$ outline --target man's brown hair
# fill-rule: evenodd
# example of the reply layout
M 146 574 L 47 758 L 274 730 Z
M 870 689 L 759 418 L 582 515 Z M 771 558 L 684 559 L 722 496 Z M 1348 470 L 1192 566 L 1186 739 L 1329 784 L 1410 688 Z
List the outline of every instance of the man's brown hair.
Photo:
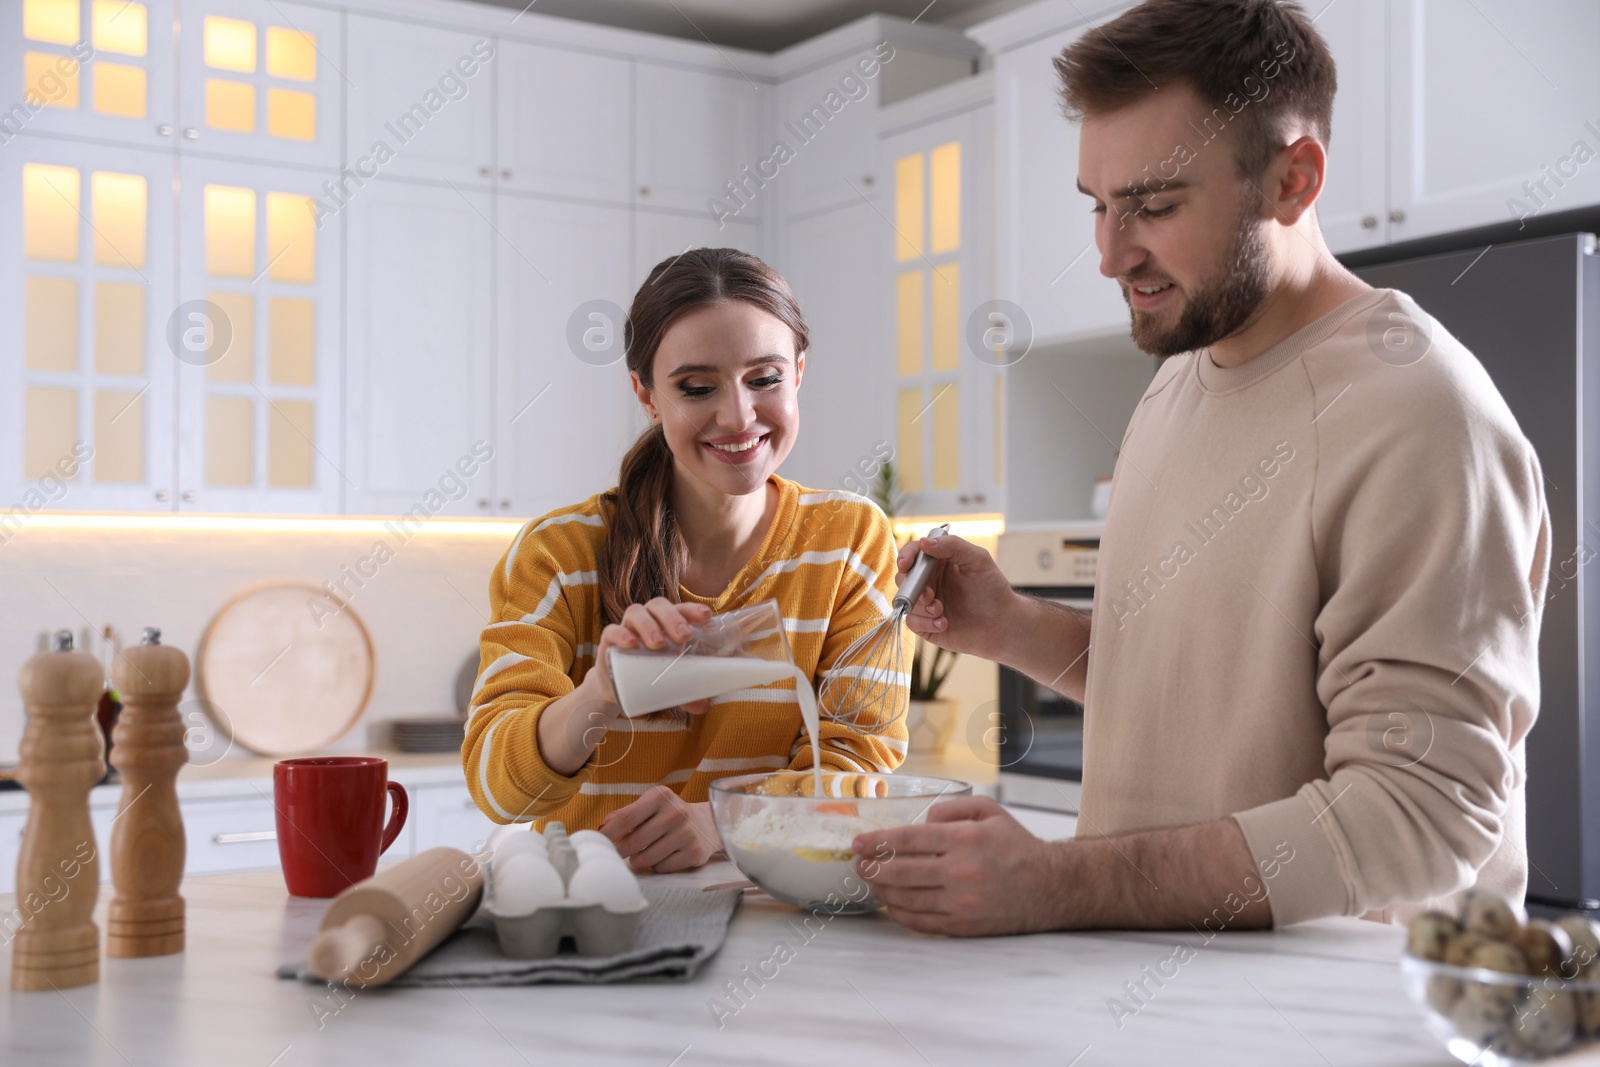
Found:
M 1293 121 L 1306 122 L 1324 146 L 1328 145 L 1336 83 L 1335 65 L 1326 44 L 1299 3 L 1276 0 L 1146 0 L 1106 25 L 1088 30 L 1055 59 L 1066 116 L 1074 121 L 1115 111 L 1176 82 L 1191 86 L 1211 110 L 1191 124 L 1205 142 L 1232 126 L 1236 127 L 1234 148 L 1237 171 L 1246 178 L 1258 178 L 1285 142 L 1284 130 Z

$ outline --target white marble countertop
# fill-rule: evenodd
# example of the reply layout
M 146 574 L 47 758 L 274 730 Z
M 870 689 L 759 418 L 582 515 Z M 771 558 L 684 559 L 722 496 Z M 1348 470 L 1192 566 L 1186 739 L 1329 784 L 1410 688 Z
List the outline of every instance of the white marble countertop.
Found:
M 1199 934 L 1141 933 L 1050 934 L 990 939 L 945 939 L 909 933 L 884 916 L 836 917 L 806 942 L 791 924 L 802 914 L 760 893 L 747 893 L 719 954 L 689 983 L 447 990 L 370 989 L 340 1001 L 328 988 L 273 978 L 277 964 L 302 955 L 326 903 L 289 898 L 277 871 L 191 879 L 183 885 L 189 908 L 189 949 L 182 955 L 144 960 L 103 959 L 100 984 L 60 992 L 0 994 L 0 1063 L 41 1066 L 230 1064 L 248 1067 L 417 1063 L 520 1067 L 571 1063 L 687 1067 L 704 1064 L 834 1064 L 864 1053 L 872 1064 L 938 1065 L 1319 1064 L 1445 1065 L 1453 1062 L 1427 1033 L 1400 985 L 1401 930 L 1355 920 L 1329 920 L 1278 932 L 1224 933 L 1205 945 Z M 781 938 L 796 954 L 742 1004 L 727 997 L 724 984 L 770 957 Z M 1181 939 L 1199 950 L 1159 987 L 1144 973 L 1170 957 Z M 1143 1006 L 1118 1020 L 1108 1002 L 1142 979 L 1152 992 Z M 1072 822 L 1059 815 L 1019 811 L 1026 825 L 1046 837 L 1066 836 Z M 726 862 L 665 879 L 694 886 L 734 879 L 738 873 Z M 740 1009 L 719 1027 L 709 1005 L 713 997 Z M 109 890 L 98 901 L 102 925 Z

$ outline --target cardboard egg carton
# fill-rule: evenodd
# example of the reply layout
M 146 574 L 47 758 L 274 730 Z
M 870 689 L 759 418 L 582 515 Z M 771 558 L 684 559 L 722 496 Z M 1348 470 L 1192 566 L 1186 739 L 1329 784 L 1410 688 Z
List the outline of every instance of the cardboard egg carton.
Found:
M 622 866 L 638 897 L 637 904 L 626 907 L 568 897 L 542 903 L 527 915 L 500 915 L 495 908 L 501 902 L 496 890 L 497 862 L 490 861 L 484 911 L 493 920 L 502 955 L 520 959 L 541 959 L 556 956 L 564 938 L 572 938 L 577 955 L 596 957 L 615 956 L 634 947 L 648 904 L 631 871 Z M 568 891 L 583 862 L 561 822 L 551 822 L 543 833 L 547 859 L 560 878 L 564 894 Z

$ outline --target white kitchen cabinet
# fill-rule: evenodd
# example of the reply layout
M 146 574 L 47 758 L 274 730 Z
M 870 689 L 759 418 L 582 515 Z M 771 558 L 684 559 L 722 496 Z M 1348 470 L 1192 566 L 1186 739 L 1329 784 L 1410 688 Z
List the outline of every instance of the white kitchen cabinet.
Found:
M 1036 342 L 1103 334 L 1128 329 L 1129 314 L 1115 281 L 1099 273 L 1100 256 L 1095 244 L 1093 202 L 1074 188 L 1079 159 L 1078 127 L 1061 117 L 1053 58 L 1083 31 L 1080 27 L 1064 30 L 1002 54 L 995 59 L 996 295 L 1021 307 L 1032 324 Z
M 415 516 L 488 514 L 492 501 L 493 469 L 479 462 L 495 440 L 491 402 L 494 369 L 493 272 L 496 238 L 491 220 L 494 199 L 487 193 L 417 183 L 381 180 L 369 184 L 345 209 L 349 239 L 345 510 L 354 514 L 411 514 Z
M 892 48 L 867 46 L 858 51 L 833 57 L 808 70 L 784 80 L 778 87 L 775 137 L 793 156 L 781 166 L 776 180 L 783 216 L 790 218 L 879 197 L 879 180 L 876 168 L 877 116 L 881 95 L 882 56 L 893 56 Z M 763 145 L 763 157 L 772 153 L 772 145 Z
M 280 866 L 272 792 L 270 786 L 261 793 L 253 793 L 235 798 L 193 801 L 181 804 L 185 833 L 185 876 L 244 870 L 272 869 Z M 110 843 L 108 837 L 103 839 L 102 847 L 109 851 Z
M 707 212 L 686 214 L 653 211 L 640 208 L 634 212 L 634 247 L 630 280 L 634 289 L 643 284 L 651 269 L 661 261 L 678 255 L 693 247 L 729 247 L 763 256 L 762 228 L 756 223 L 742 219 L 725 219 L 720 226 Z
M 627 204 L 631 197 L 632 64 L 625 58 L 505 40 L 500 42 L 495 74 L 499 88 L 497 181 L 503 190 Z
M 5 30 L 0 36 L 0 69 L 10 70 L 4 95 L 9 110 L 0 116 L 0 143 L 22 131 L 153 148 L 172 148 L 175 130 L 173 3 L 167 0 L 16 0 L 6 5 Z
M 342 402 L 340 265 L 342 228 L 316 222 L 321 175 L 296 169 L 188 157 L 181 164 L 180 226 L 180 301 L 172 329 L 180 331 L 177 502 L 180 510 L 239 512 L 324 513 L 338 511 L 343 483 L 340 425 Z M 207 330 L 210 341 L 193 344 Z
M 761 137 L 766 101 L 773 87 L 733 72 L 724 74 L 639 61 L 634 64 L 635 170 L 638 204 L 703 213 L 715 218 L 731 215 L 750 220 L 761 218 L 771 197 L 766 190 L 779 178 L 780 166 L 777 160 L 767 161 L 768 153 Z
M 487 187 L 492 181 L 496 159 L 494 115 L 495 83 L 503 59 L 494 39 L 489 35 L 351 13 L 347 17 L 350 86 L 347 95 L 345 164 L 364 182 L 376 175 L 422 179 Z
M 410 825 L 414 827 L 412 844 L 415 853 L 441 846 L 454 848 L 471 853 L 481 852 L 486 845 L 488 837 L 497 825 L 478 809 L 465 784 L 451 786 L 437 785 L 416 788 L 411 791 Z
M 899 488 L 909 496 L 908 510 L 925 514 L 991 513 L 1003 510 L 1000 433 L 1004 370 L 1022 354 L 1015 343 L 1026 330 L 1012 307 L 994 303 L 992 278 L 991 139 L 993 105 L 985 90 L 987 79 L 938 91 L 950 99 L 952 113 L 901 126 L 882 140 L 880 171 L 893 175 L 893 196 L 884 204 L 894 225 L 878 227 L 878 261 L 884 265 L 877 304 L 888 309 L 886 358 L 894 364 L 892 411 Z
M 104 148 L 44 137 L 21 137 L 5 152 L 0 218 L 0 318 L 12 325 L 14 342 L 0 347 L 0 379 L 11 384 L 0 390 L 0 498 L 31 513 L 44 507 L 101 510 L 168 510 L 174 506 L 174 451 L 178 361 L 167 343 L 167 328 L 176 306 L 173 198 L 174 157 L 168 152 Z
M 1552 0 L 1477 0 L 1467 5 L 1445 0 L 1389 0 L 1391 240 L 1397 241 L 1600 203 L 1600 68 L 1594 61 L 1594 43 L 1600 40 L 1600 5 Z
M 632 440 L 630 416 L 636 405 L 623 359 L 622 330 L 635 284 L 629 274 L 629 208 L 572 203 L 506 194 L 500 196 L 496 252 L 499 299 L 499 354 L 494 406 L 497 453 L 493 467 L 499 512 L 531 517 L 580 501 L 615 484 L 622 455 Z
M 1334 106 L 1325 185 L 1317 203 L 1317 218 L 1330 251 L 1337 254 L 1384 244 L 1394 228 L 1389 219 L 1388 148 L 1384 134 L 1389 124 L 1390 92 L 1387 47 L 1389 0 L 1347 0 L 1324 7 L 1315 25 L 1326 40 L 1338 69 L 1338 89 Z
M 178 87 L 179 150 L 208 156 L 263 161 L 271 164 L 337 168 L 340 154 L 342 91 L 348 78 L 339 68 L 343 51 L 341 12 L 280 0 L 186 0 L 179 12 Z
M 786 224 L 783 270 L 804 315 L 811 335 L 804 376 L 799 390 L 800 430 L 795 447 L 783 468 L 784 475 L 811 487 L 862 492 L 870 485 L 858 464 L 875 473 L 886 446 L 895 447 L 893 365 L 883 340 L 887 336 L 882 301 L 875 295 L 884 287 L 883 246 L 891 231 L 872 204 L 859 201 Z

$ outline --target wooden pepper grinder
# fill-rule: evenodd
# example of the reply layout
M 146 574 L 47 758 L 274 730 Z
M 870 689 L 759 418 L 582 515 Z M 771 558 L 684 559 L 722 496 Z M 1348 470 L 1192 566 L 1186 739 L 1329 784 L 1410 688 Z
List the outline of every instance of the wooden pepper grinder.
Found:
M 121 775 L 123 789 L 111 841 L 111 863 L 115 894 L 108 911 L 106 951 L 109 957 L 146 957 L 182 952 L 185 944 L 185 901 L 178 892 L 185 864 L 185 833 L 175 786 L 176 776 L 189 757 L 184 741 L 185 730 L 177 706 L 191 674 L 188 658 L 180 650 L 160 644 L 160 630 L 146 627 L 140 645 L 124 650 L 112 666 L 113 681 L 124 702 L 114 730 L 111 761 Z
M 70 630 L 55 634 L 51 651 L 39 653 L 25 663 L 18 682 L 28 718 L 20 745 L 18 778 L 31 796 L 19 857 L 16 890 L 17 909 L 24 917 L 13 943 L 10 987 L 19 990 L 61 989 L 95 983 L 99 972 L 99 930 L 92 918 L 99 887 L 98 862 L 88 804 L 89 791 L 104 775 L 103 742 L 95 720 L 96 705 L 104 683 L 103 667 L 91 654 L 75 651 Z

